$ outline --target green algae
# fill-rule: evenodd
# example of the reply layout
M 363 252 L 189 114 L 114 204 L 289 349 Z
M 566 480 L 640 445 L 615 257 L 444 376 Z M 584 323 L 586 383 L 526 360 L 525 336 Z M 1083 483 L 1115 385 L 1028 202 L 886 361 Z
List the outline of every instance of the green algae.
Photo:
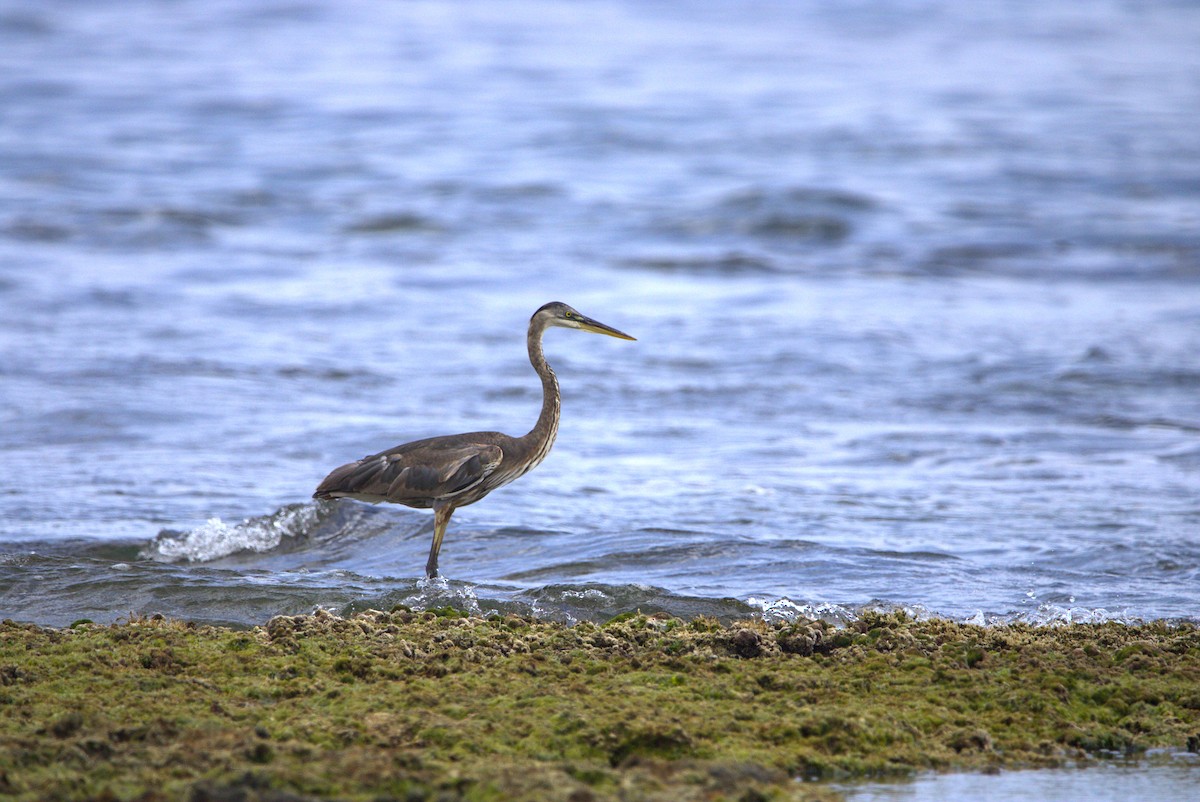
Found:
M 366 799 L 711 800 L 834 799 L 837 794 L 806 779 L 890 776 L 914 771 L 1060 765 L 1106 749 L 1125 753 L 1200 743 L 1200 631 L 1192 624 L 975 627 L 941 620 L 913 621 L 900 614 L 871 614 L 844 630 L 814 621 L 776 624 L 626 615 L 602 625 L 565 626 L 515 617 L 475 618 L 447 610 L 419 613 L 401 609 L 340 618 L 329 614 L 274 618 L 263 627 L 241 631 L 150 618 L 103 627 L 83 621 L 63 630 L 0 623 L 0 792 L 18 799 Z

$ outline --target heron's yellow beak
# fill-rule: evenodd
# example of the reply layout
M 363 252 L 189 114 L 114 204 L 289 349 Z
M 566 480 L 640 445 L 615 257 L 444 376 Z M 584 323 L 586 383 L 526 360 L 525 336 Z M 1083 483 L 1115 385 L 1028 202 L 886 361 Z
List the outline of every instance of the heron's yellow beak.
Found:
M 580 330 L 606 335 L 625 340 L 636 341 L 635 338 L 616 329 L 581 315 L 577 320 Z

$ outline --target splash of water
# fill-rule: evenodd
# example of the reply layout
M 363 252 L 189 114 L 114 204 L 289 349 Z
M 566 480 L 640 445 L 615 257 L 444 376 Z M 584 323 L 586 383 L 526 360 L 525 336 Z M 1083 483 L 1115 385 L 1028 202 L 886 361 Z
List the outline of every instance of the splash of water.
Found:
M 182 532 L 164 530 L 138 555 L 144 559 L 154 559 L 171 562 L 207 562 L 241 552 L 265 552 L 277 548 L 285 539 L 303 536 L 324 518 L 321 504 L 297 504 L 284 507 L 270 515 L 248 518 L 236 524 L 227 524 L 215 516 L 194 529 Z
M 772 600 L 758 597 L 751 597 L 746 600 L 750 606 L 758 609 L 762 618 L 769 622 L 790 622 L 798 619 L 821 620 L 840 625 L 848 624 L 858 619 L 857 613 L 851 608 L 831 603 L 797 603 L 786 597 Z

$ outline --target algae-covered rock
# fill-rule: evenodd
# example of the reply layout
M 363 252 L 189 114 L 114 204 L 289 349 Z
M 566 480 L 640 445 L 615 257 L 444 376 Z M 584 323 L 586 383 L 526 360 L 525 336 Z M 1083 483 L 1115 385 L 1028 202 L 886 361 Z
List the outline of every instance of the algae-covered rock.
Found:
M 914 621 L 901 614 L 870 613 L 842 630 L 817 621 L 721 623 L 629 614 L 602 624 L 567 626 L 515 616 L 480 618 L 449 610 L 418 612 L 401 609 L 339 617 L 326 612 L 273 618 L 262 627 L 241 631 L 152 618 L 105 626 L 83 622 L 64 630 L 0 623 L 0 791 L 17 799 L 347 799 L 728 800 L 834 798 L 829 788 L 795 779 L 872 776 L 936 769 L 1055 765 L 1100 750 L 1134 751 L 1200 743 L 1200 633 L 1190 624 L 977 627 L 940 620 Z

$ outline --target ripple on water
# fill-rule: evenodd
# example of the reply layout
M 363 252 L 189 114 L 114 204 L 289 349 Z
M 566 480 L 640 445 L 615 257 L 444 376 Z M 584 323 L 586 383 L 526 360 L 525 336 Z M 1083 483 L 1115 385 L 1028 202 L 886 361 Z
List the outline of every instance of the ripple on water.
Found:
M 4 540 L 38 542 L 0 565 L 0 613 L 58 622 L 144 611 L 252 623 L 281 610 L 443 603 L 588 618 L 631 605 L 682 613 L 848 616 L 874 602 L 989 623 L 1196 615 L 1200 404 L 1196 302 L 1195 10 L 1187 4 L 1092 5 L 1085 26 L 1074 2 L 1046 0 L 1033 15 L 936 0 L 917 19 L 904 1 L 849 15 L 817 4 L 757 3 L 753 15 L 705 2 L 579 4 L 547 15 L 547 2 L 347 5 L 321 0 L 252 9 L 179 0 L 131 16 L 118 3 L 0 12 L 0 78 L 7 126 L 0 128 L 0 450 L 6 470 Z M 520 347 L 529 312 L 556 296 L 633 332 L 640 342 L 620 352 L 567 336 L 547 343 L 565 392 L 561 442 L 540 471 L 456 517 L 447 544 L 448 587 L 419 586 L 430 518 L 408 510 L 301 505 L 330 464 L 423 435 L 474 429 L 525 430 L 538 412 L 538 389 Z M 1026 92 L 1030 72 L 993 69 L 997 48 L 1063 92 Z M 64 537 L 120 540 L 119 554 L 46 543 Z

